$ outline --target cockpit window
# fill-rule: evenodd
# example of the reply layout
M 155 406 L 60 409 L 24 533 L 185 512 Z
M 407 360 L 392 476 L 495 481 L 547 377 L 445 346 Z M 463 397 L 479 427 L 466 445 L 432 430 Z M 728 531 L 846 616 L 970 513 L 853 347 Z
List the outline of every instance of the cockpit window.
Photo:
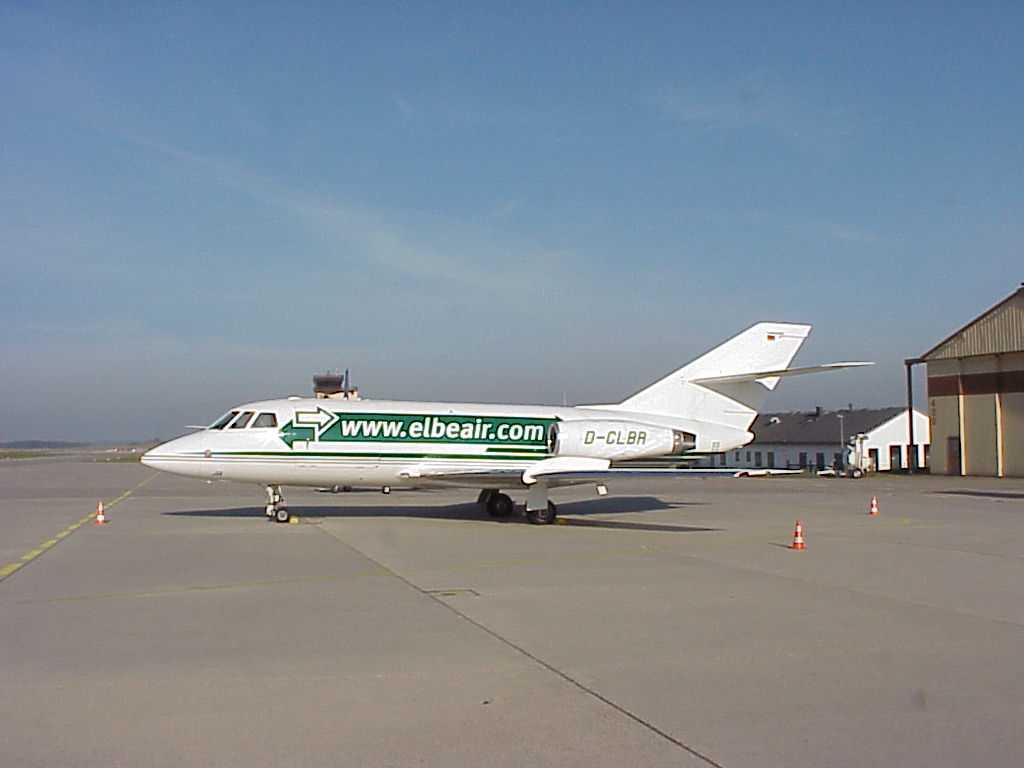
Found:
M 254 415 L 254 411 L 245 411 L 238 416 L 235 421 L 230 424 L 229 429 L 242 429 L 246 427 Z
M 222 429 L 238 415 L 239 411 L 231 411 L 220 418 L 209 427 L 209 429 L 214 430 Z
M 277 427 L 277 418 L 275 413 L 267 412 L 259 414 L 251 426 L 253 428 Z

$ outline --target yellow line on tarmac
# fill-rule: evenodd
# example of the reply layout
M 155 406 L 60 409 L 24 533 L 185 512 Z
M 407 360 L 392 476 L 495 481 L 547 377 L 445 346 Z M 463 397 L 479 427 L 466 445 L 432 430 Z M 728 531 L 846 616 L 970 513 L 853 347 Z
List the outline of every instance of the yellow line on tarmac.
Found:
M 45 551 L 54 546 L 90 520 L 94 519 L 95 513 L 90 513 L 61 532 L 53 538 L 46 541 L 34 549 L 21 556 L 20 561 L 9 564 L 0 569 L 0 582 L 23 565 L 35 559 Z M 161 474 L 156 472 L 145 479 L 110 502 L 103 505 L 105 509 L 112 508 Z

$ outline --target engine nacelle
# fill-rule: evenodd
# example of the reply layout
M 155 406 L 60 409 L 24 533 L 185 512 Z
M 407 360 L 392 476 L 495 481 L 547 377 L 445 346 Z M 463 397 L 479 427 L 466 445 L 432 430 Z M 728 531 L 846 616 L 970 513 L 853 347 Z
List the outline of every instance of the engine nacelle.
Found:
M 692 450 L 696 444 L 695 435 L 669 428 L 618 420 L 561 421 L 552 426 L 548 435 L 548 449 L 555 456 L 566 456 L 621 460 L 680 455 Z

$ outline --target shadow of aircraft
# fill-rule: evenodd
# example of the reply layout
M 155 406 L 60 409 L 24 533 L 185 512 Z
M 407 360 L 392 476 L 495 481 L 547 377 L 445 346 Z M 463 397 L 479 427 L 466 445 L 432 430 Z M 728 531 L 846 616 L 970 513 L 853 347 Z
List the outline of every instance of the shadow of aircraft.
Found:
M 932 491 L 936 494 L 947 495 L 958 495 L 976 497 L 1007 499 L 1024 499 L 1024 493 L 1018 492 L 996 491 L 972 490 L 962 489 L 960 490 L 948 490 Z
M 566 502 L 558 505 L 559 513 L 558 523 L 563 525 L 621 530 L 680 532 L 703 532 L 719 530 L 713 528 L 589 518 L 595 515 L 638 513 L 669 510 L 694 505 L 686 502 L 666 502 L 654 497 L 617 497 L 594 500 Z M 424 506 L 310 506 L 288 505 L 292 513 L 301 519 L 381 518 L 385 517 L 427 519 L 472 520 L 503 524 L 524 522 L 524 517 L 519 513 L 507 518 L 492 518 L 476 503 L 465 503 L 456 505 Z M 237 508 L 182 510 L 161 513 L 170 517 L 236 518 L 264 518 L 262 506 Z

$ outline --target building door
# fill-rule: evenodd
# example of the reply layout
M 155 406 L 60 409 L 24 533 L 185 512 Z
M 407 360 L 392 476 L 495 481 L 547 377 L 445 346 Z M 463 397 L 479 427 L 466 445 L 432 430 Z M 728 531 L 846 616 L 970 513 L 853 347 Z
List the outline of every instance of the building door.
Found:
M 947 474 L 954 475 L 962 475 L 961 452 L 961 443 L 959 437 L 955 436 L 951 436 L 947 438 Z
M 900 445 L 889 445 L 889 455 L 890 471 L 896 471 L 902 468 L 902 449 Z

